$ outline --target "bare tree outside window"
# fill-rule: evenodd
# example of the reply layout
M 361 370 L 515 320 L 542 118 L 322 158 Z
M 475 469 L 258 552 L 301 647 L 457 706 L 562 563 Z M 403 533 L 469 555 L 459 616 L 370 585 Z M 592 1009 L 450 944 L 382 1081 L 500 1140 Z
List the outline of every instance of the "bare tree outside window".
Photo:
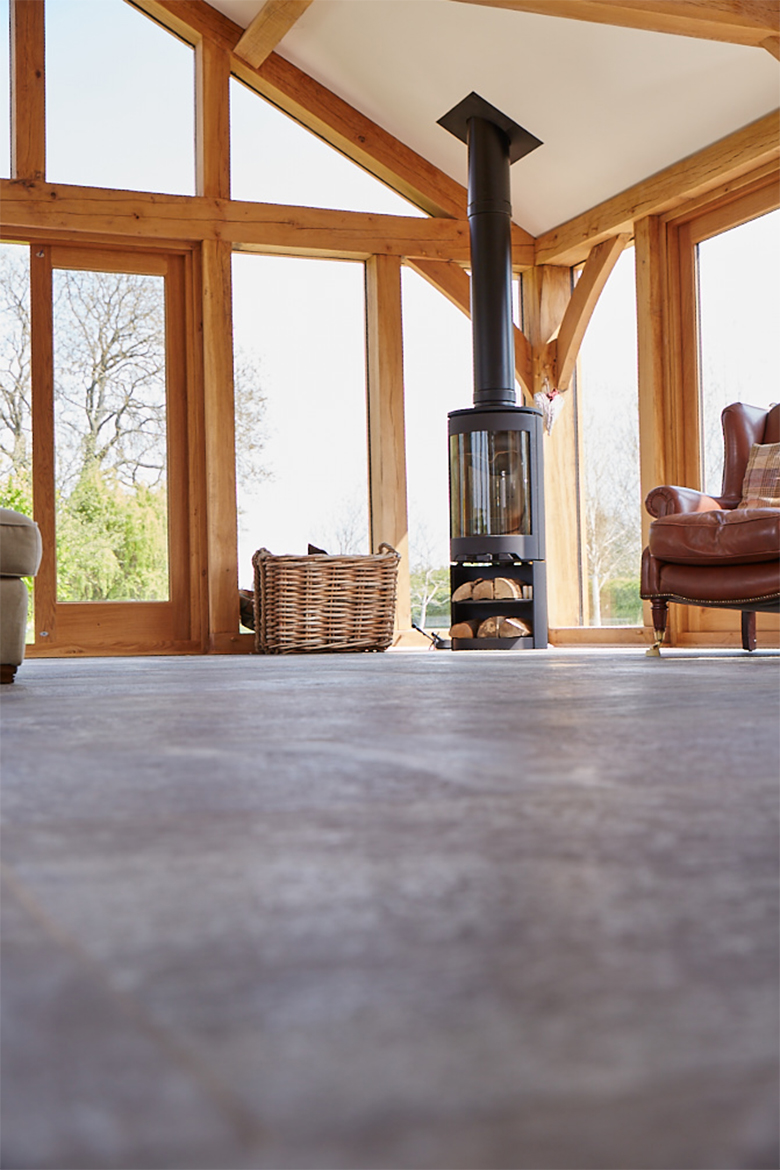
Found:
M 54 272 L 55 404 L 57 431 L 57 490 L 68 493 L 83 474 L 96 468 L 128 489 L 142 483 L 154 488 L 162 484 L 166 464 L 164 294 L 162 277 L 108 272 L 59 270 Z
M 359 555 L 367 553 L 369 544 L 366 493 L 356 489 L 342 496 L 327 514 L 312 521 L 312 543 L 332 555 Z
M 21 246 L 2 244 L 0 248 L 0 481 L 3 485 L 3 505 L 20 511 L 31 510 L 32 437 L 31 432 L 31 371 L 29 269 L 27 249 Z
M 636 425 L 628 413 L 605 416 L 606 412 L 593 409 L 584 418 L 585 449 L 592 457 L 584 459 L 587 580 L 590 619 L 588 625 L 641 624 L 641 602 L 639 598 L 639 570 L 641 554 L 641 529 L 639 521 L 639 500 L 640 494 L 638 436 Z
M 636 317 L 633 248 L 623 252 L 599 300 L 581 347 L 577 381 L 579 419 L 582 430 L 582 455 L 580 471 L 584 479 L 584 544 L 583 589 L 587 626 L 642 624 L 642 606 L 639 594 L 641 555 L 641 498 L 639 464 L 638 395 L 636 340 Z
M 57 543 L 57 594 L 59 601 L 160 600 L 169 597 L 165 357 L 165 281 L 159 276 L 97 271 L 54 270 L 53 277 L 55 448 L 55 496 Z
M 97 271 L 55 270 L 53 277 L 54 313 L 55 501 L 57 540 L 57 596 L 60 601 L 125 600 L 158 600 L 169 596 L 164 280 L 159 276 Z M 0 254 L 0 504 L 32 514 L 29 269 L 27 248 L 3 245 Z M 244 483 L 260 483 L 265 473 L 263 464 L 265 402 L 256 361 L 243 357 L 236 365 L 237 466 Z
M 32 515 L 31 350 L 30 321 L 29 249 L 22 245 L 2 243 L 0 247 L 0 505 L 27 515 Z M 34 642 L 34 581 L 29 577 L 26 581 L 30 597 L 26 641 Z
M 442 562 L 441 552 L 437 553 L 441 545 L 441 536 L 424 518 L 418 517 L 411 534 L 410 553 L 410 576 L 412 620 L 419 628 L 448 628 L 450 621 L 450 580 L 449 565 Z

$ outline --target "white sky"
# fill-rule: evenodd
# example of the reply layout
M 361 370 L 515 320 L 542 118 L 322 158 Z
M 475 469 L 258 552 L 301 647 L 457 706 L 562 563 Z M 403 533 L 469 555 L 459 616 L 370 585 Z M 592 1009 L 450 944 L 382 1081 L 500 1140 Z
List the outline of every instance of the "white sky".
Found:
M 699 273 L 702 387 L 705 412 L 704 426 L 713 425 L 726 405 L 737 400 L 763 407 L 780 400 L 780 381 L 778 377 L 777 344 L 780 318 L 780 211 L 776 211 L 701 243 L 699 250 Z M 705 458 L 705 490 L 714 495 L 720 495 L 722 471 L 722 447 L 718 442 L 711 447 L 711 458 Z
M 309 541 L 325 548 L 332 540 L 337 511 L 344 507 L 356 511 L 362 532 L 362 551 L 368 551 L 367 502 L 367 432 L 365 388 L 365 341 L 363 268 L 361 264 L 236 253 L 233 264 L 234 294 L 234 332 L 238 364 L 243 353 L 256 360 L 266 401 L 266 462 L 271 477 L 258 491 L 248 492 L 239 485 L 239 505 L 241 512 L 241 574 L 245 580 L 252 553 L 261 545 L 279 553 L 304 553 Z
M 10 35 L 5 32 L 9 27 L 9 0 L 0 0 L 0 25 L 3 31 L 0 35 L 0 177 L 10 177 L 10 77 L 9 73 Z

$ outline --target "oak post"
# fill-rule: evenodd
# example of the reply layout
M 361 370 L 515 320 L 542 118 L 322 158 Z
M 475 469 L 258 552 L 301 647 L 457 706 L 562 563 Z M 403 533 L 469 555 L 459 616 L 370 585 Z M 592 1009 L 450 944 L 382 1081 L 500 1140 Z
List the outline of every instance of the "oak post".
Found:
M 667 481 L 664 445 L 666 372 L 665 367 L 664 274 L 665 231 L 659 217 L 647 217 L 638 221 L 635 227 L 635 255 L 637 322 L 639 431 L 640 437 L 640 476 L 642 499 L 655 487 Z M 643 508 L 642 523 L 643 544 L 647 544 L 650 518 Z
M 33 513 L 40 530 L 43 550 L 41 563 L 34 587 L 35 623 L 35 645 L 45 647 L 53 643 L 56 636 L 56 571 L 55 463 L 54 376 L 51 247 L 33 245 L 30 250 L 31 371 L 33 452 Z
M 371 549 L 376 552 L 380 543 L 387 542 L 400 553 L 396 615 L 396 633 L 411 629 L 410 578 L 406 480 L 401 283 L 401 258 L 387 255 L 373 255 L 366 264 L 366 303 L 370 513 Z
M 681 481 L 677 447 L 680 430 L 678 392 L 681 381 L 679 370 L 681 350 L 680 335 L 676 314 L 670 311 L 670 304 L 679 302 L 679 277 L 676 264 L 669 265 L 669 229 L 660 217 L 652 216 L 638 220 L 635 226 L 635 251 L 638 369 L 638 392 L 641 496 L 644 500 L 652 488 L 664 483 Z M 670 642 L 674 644 L 680 629 L 685 627 L 689 617 L 687 607 L 677 606 L 664 624 Z M 647 629 L 657 628 L 650 604 L 646 601 L 643 605 L 644 624 Z M 642 544 L 647 545 L 651 518 L 643 506 L 642 511 Z M 671 253 L 674 261 L 677 251 L 675 246 Z
M 207 38 L 203 38 L 195 47 L 196 79 L 195 95 L 196 117 L 196 190 L 198 195 L 210 198 L 230 200 L 230 133 L 229 100 L 230 60 L 228 52 Z
M 574 392 L 566 391 L 565 404 L 551 434 L 543 436 L 546 527 L 546 547 L 549 627 L 575 627 L 580 625 L 580 566 L 578 498 L 576 402 Z M 544 266 L 523 274 L 522 282 L 524 330 L 533 350 L 533 393 L 545 390 L 544 378 L 548 378 L 551 388 L 555 386 L 555 336 L 571 297 L 571 274 L 569 268 Z
M 44 47 L 45 25 L 44 0 L 11 0 L 11 172 L 14 179 L 45 179 L 46 146 L 45 125 L 45 56 Z
M 202 245 L 203 297 L 204 433 L 205 437 L 207 517 L 209 649 L 227 652 L 240 641 L 237 566 L 238 558 L 232 337 L 231 250 L 228 243 L 206 240 Z

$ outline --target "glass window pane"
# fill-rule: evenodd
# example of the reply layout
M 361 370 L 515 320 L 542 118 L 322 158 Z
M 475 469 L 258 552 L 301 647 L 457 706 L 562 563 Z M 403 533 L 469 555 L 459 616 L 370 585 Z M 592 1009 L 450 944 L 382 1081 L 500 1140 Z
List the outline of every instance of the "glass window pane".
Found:
M 31 505 L 30 483 L 32 448 L 31 442 L 29 248 L 25 245 L 2 243 L 0 249 L 0 473 L 6 496 L 11 482 L 15 483 L 20 494 L 18 502 Z M 14 503 L 3 503 L 7 507 L 15 507 Z
M 703 465 L 704 490 L 710 495 L 721 495 L 724 450 L 720 414 L 726 405 L 738 401 L 765 408 L 780 398 L 777 381 L 777 347 L 770 340 L 776 338 L 780 313 L 780 209 L 702 242 L 698 247 Z
M 165 325 L 164 279 L 160 276 L 90 271 L 56 270 L 53 275 L 54 323 L 55 476 L 57 548 L 57 596 L 59 601 L 151 601 L 169 598 L 166 420 Z
M 599 299 L 581 346 L 576 390 L 581 433 L 581 467 L 584 491 L 583 609 L 585 626 L 642 625 L 642 605 L 639 596 L 641 547 L 641 498 L 639 452 L 637 352 L 634 248 L 622 253 Z
M 0 506 L 32 516 L 32 439 L 31 416 L 29 250 L 25 245 L 0 243 Z M 27 641 L 34 641 L 32 610 L 30 605 Z M 32 579 L 27 584 L 32 594 Z
M 10 160 L 10 11 L 9 0 L 0 0 L 0 177 L 9 178 L 11 173 Z
M 410 216 L 426 217 L 424 212 L 241 83 L 232 79 L 230 93 L 231 119 L 231 191 L 233 199 Z
M 252 588 L 252 553 L 262 546 L 277 554 L 306 553 L 309 542 L 331 554 L 369 552 L 364 265 L 355 263 L 243 254 L 233 256 L 233 305 L 235 352 L 237 485 L 239 517 L 239 572 L 241 587 Z
M 416 272 L 404 267 L 402 277 L 406 447 L 409 536 L 413 622 L 424 628 L 449 628 L 449 536 L 450 518 L 447 422 L 448 411 L 471 407 L 473 398 L 471 321 Z
M 194 50 L 121 0 L 46 0 L 47 177 L 50 182 L 191 195 L 195 190 L 194 136 Z

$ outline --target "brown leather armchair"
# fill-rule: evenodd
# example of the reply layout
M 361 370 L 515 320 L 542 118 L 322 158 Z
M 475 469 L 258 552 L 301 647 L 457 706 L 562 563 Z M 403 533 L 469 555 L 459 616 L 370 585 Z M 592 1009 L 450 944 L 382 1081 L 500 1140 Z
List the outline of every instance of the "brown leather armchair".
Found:
M 655 641 L 648 654 L 658 654 L 666 630 L 668 602 L 742 610 L 742 646 L 747 650 L 756 649 L 755 612 L 780 610 L 780 507 L 739 508 L 745 472 L 752 444 L 780 443 L 780 404 L 768 410 L 738 403 L 726 407 L 721 416 L 726 450 L 721 497 L 711 497 L 687 487 L 661 486 L 650 492 L 644 504 L 654 520 L 650 526 L 649 541 L 642 558 L 641 598 L 651 601 Z

